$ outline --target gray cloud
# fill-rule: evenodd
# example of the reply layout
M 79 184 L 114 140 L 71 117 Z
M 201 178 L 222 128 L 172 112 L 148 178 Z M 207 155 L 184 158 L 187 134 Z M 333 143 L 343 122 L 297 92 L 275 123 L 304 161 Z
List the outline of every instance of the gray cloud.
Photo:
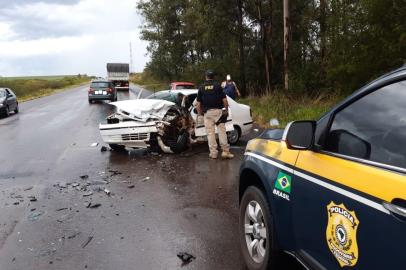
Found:
M 0 22 L 5 22 L 10 25 L 10 28 L 17 38 L 25 40 L 44 38 L 49 38 L 75 35 L 80 34 L 74 26 L 64 24 L 61 22 L 56 23 L 45 14 L 40 12 L 34 12 L 36 11 L 29 8 L 34 4 L 42 3 L 48 5 L 48 12 L 52 12 L 52 8 L 59 6 L 73 5 L 78 3 L 82 0 L 48 0 L 44 1 L 20 0 L 14 0 L 11 5 L 4 5 L 5 8 L 0 9 Z M 0 7 L 2 4 L 3 0 L 0 0 Z
M 27 75 L 70 74 L 85 73 L 105 76 L 105 62 L 129 62 L 129 43 L 132 42 L 133 48 L 134 70 L 141 71 L 147 61 L 146 50 L 146 43 L 140 40 L 138 30 L 141 20 L 135 9 L 136 0 L 41 0 L 0 0 L 0 32 L 5 34 L 0 37 L 0 66 L 0 75 L 6 76 Z

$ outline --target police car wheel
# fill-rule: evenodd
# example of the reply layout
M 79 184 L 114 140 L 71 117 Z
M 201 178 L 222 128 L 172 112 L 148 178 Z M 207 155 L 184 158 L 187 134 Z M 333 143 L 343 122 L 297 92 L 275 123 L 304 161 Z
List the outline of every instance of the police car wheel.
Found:
M 256 270 L 275 269 L 278 252 L 274 249 L 274 235 L 271 212 L 266 199 L 262 191 L 255 186 L 251 186 L 245 191 L 240 204 L 240 230 L 240 240 L 243 256 L 246 264 L 250 270 Z

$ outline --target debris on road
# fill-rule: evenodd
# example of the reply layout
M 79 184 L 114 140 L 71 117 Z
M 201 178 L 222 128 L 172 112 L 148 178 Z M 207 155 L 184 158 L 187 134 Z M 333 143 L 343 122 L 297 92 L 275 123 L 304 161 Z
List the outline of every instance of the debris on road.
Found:
M 119 175 L 123 174 L 119 171 L 117 170 L 109 170 L 109 171 L 111 174 L 111 176 Z
M 80 232 L 77 232 L 73 234 L 69 236 L 68 235 L 68 239 L 72 239 L 81 234 Z
M 72 183 L 72 187 L 76 187 L 80 186 L 80 184 L 75 182 L 76 183 Z
M 108 148 L 106 146 L 102 146 L 100 151 L 103 152 L 109 151 L 108 150 Z
M 259 132 L 259 129 L 255 128 L 254 131 L 255 132 Z
M 38 199 L 34 196 L 28 196 L 28 197 L 31 203 L 32 202 L 36 202 L 37 200 Z
M 135 187 L 135 185 L 131 184 L 133 185 L 128 185 L 128 188 L 131 189 Z
M 177 257 L 182 260 L 182 266 L 189 264 L 191 262 L 197 258 L 192 255 L 186 252 L 181 252 L 177 254 Z
M 107 189 L 104 189 L 104 191 L 109 197 L 111 195 L 111 191 Z
M 55 211 L 59 211 L 68 210 L 68 208 L 66 207 L 62 208 L 55 209 L 57 210 Z
M 92 208 L 92 209 L 100 207 L 102 205 L 99 203 L 92 204 L 91 201 L 87 206 L 86 208 Z
M 16 205 L 19 205 L 19 202 L 15 202 L 12 204 Z
M 87 175 L 81 175 L 80 178 L 83 179 L 87 179 L 90 177 Z
M 93 237 L 94 236 L 89 236 L 87 240 L 82 244 L 82 248 L 84 248 L 92 241 Z
M 93 195 L 93 193 L 94 192 L 90 191 L 85 193 L 84 192 L 83 197 L 87 197 Z
M 96 142 L 94 143 L 93 143 L 89 146 L 93 147 L 97 147 L 98 145 L 98 143 Z
M 108 184 L 108 182 L 103 180 L 95 180 L 88 183 L 90 185 L 104 185 Z
M 25 188 L 24 191 L 28 191 L 33 189 L 33 186 L 32 186 Z
M 39 211 L 37 212 L 32 212 L 28 217 L 29 220 L 31 221 L 35 221 L 39 219 L 39 217 L 45 212 Z
M 140 180 L 141 182 L 145 182 L 149 180 L 150 178 L 151 177 L 146 177 Z
M 56 186 L 60 188 L 67 188 L 67 184 L 65 183 L 57 183 L 57 185 Z

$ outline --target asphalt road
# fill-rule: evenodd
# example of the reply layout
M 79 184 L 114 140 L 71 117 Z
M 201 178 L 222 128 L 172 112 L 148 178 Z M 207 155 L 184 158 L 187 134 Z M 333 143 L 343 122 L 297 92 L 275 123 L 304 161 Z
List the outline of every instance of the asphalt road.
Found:
M 127 153 L 101 152 L 100 148 L 103 144 L 97 127 L 113 109 L 107 102 L 87 104 L 87 87 L 79 87 L 67 91 L 21 104 L 19 114 L 0 119 L 0 270 L 17 269 L 121 269 L 179 269 L 183 264 L 176 255 L 180 252 L 188 252 L 197 258 L 183 269 L 245 269 L 240 253 L 237 231 L 238 217 L 237 181 L 238 171 L 247 138 L 243 139 L 240 145 L 232 148 L 237 158 L 228 161 L 208 159 L 208 149 L 206 145 L 197 145 L 191 150 L 180 155 L 165 155 L 155 156 L 140 150 L 134 150 Z M 139 89 L 134 86 L 131 92 L 119 92 L 119 100 L 136 98 Z M 104 192 L 105 187 L 110 191 L 110 196 Z M 100 144 L 96 147 L 90 146 L 95 142 Z M 150 94 L 145 91 L 142 96 Z M 89 204 L 97 206 L 92 209 Z

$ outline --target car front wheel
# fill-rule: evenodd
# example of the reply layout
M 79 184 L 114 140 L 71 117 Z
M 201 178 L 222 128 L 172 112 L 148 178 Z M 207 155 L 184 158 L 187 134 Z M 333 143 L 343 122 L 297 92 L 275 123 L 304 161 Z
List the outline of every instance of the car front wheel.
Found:
M 245 191 L 240 204 L 240 217 L 239 232 L 242 252 L 244 260 L 250 270 L 258 270 L 275 269 L 278 253 L 275 248 L 274 230 L 272 220 L 271 212 L 266 199 L 262 191 L 258 187 L 252 186 Z
M 10 114 L 9 107 L 7 106 L 5 110 L 4 116 L 5 115 L 7 118 Z
M 16 115 L 19 111 L 19 106 L 17 102 L 16 107 L 14 111 L 14 112 Z
M 236 126 L 234 126 L 234 130 L 232 131 L 227 132 L 227 137 L 229 144 L 233 145 L 237 144 L 238 140 L 239 142 L 241 132 L 240 131 L 238 127 Z
M 116 151 L 121 152 L 119 151 L 123 151 L 125 150 L 125 146 L 123 145 L 113 144 L 109 144 L 110 148 Z

